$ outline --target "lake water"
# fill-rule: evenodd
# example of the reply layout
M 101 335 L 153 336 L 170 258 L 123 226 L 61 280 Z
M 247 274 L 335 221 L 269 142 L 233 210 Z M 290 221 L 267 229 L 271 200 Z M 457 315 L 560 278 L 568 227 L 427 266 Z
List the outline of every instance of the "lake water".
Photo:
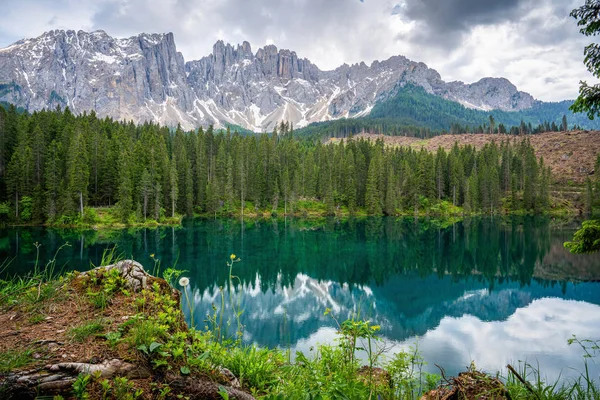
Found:
M 310 352 L 318 343 L 335 342 L 337 324 L 330 315 L 323 315 L 327 307 L 340 322 L 357 314 L 381 326 L 381 336 L 392 353 L 417 344 L 431 371 L 438 372 L 434 362 L 445 368 L 447 374 L 456 374 L 474 361 L 477 366 L 490 371 L 502 370 L 508 362 L 517 367 L 520 361 L 538 365 L 549 379 L 576 376 L 583 367 L 582 349 L 576 346 L 568 346 L 567 341 L 574 334 L 581 338 L 600 339 L 600 282 L 600 255 L 573 256 L 564 250 L 562 243 L 570 238 L 579 225 L 575 222 L 559 222 L 544 218 L 521 217 L 517 218 L 472 219 L 454 224 L 442 224 L 425 220 L 378 218 L 340 222 L 332 219 L 318 224 L 301 220 L 264 220 L 241 223 L 233 220 L 189 220 L 181 228 L 138 229 L 107 231 L 81 231 L 38 228 L 0 228 L 0 260 L 13 259 L 2 274 L 24 274 L 34 267 L 38 242 L 40 263 L 44 264 L 65 241 L 71 245 L 58 252 L 57 264 L 67 270 L 84 270 L 100 261 L 103 250 L 115 245 L 124 256 L 138 260 L 150 271 L 155 266 L 151 254 L 165 267 L 174 265 L 188 272 L 196 326 L 203 328 L 214 303 L 220 308 L 222 286 L 225 300 L 225 320 L 234 318 L 230 298 L 238 299 L 245 328 L 244 340 L 258 345 Z M 229 291 L 227 262 L 233 252 L 242 260 L 233 265 L 234 288 Z M 597 378 L 600 368 L 591 362 L 591 371 Z M 184 303 L 184 312 L 190 320 L 190 310 Z

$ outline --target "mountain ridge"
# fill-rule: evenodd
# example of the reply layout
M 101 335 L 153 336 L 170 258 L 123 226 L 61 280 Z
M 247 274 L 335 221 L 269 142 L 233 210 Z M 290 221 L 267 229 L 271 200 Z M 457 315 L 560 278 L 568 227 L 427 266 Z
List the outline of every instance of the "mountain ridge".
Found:
M 32 39 L 24 39 L 0 50 L 0 101 L 6 101 L 33 111 L 58 106 L 68 106 L 75 112 L 96 110 L 97 115 L 138 122 L 150 121 L 172 126 L 180 124 L 186 129 L 212 124 L 218 127 L 231 124 L 255 131 L 270 131 L 283 119 L 298 127 L 302 127 L 314 122 L 366 116 L 377 103 L 392 95 L 395 89 L 409 83 L 422 87 L 426 92 L 461 104 L 465 107 L 482 110 L 518 111 L 530 108 L 539 102 L 529 94 L 519 91 L 507 78 L 483 78 L 469 85 L 459 81 L 445 82 L 437 71 L 420 62 L 412 61 L 403 56 L 394 56 L 382 61 L 374 60 L 369 66 L 365 63 L 343 64 L 333 70 L 323 71 L 306 58 L 301 58 L 293 51 L 269 45 L 260 48 L 254 53 L 249 41 L 235 46 L 220 40 L 215 43 L 212 53 L 197 60 L 186 61 L 177 49 L 173 33 L 149 34 L 145 33 L 121 39 L 114 38 L 103 31 L 90 32 L 66 30 L 54 30 Z

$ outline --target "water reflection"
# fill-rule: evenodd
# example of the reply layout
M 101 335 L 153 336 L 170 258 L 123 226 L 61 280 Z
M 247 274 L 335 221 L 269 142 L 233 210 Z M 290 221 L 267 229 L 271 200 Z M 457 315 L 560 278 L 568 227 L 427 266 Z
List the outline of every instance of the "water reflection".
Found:
M 581 352 L 565 344 L 571 334 L 593 338 L 600 327 L 600 295 L 599 283 L 571 283 L 582 280 L 599 280 L 600 256 L 572 256 L 562 248 L 562 243 L 570 238 L 578 223 L 560 223 L 544 218 L 516 218 L 474 219 L 447 225 L 424 220 L 381 218 L 342 222 L 331 219 L 318 224 L 301 221 L 253 221 L 242 224 L 231 220 L 189 221 L 181 228 L 102 231 L 79 231 L 26 228 L 0 230 L 0 260 L 17 256 L 4 274 L 22 274 L 31 269 L 37 254 L 33 242 L 42 243 L 40 258 L 43 263 L 54 256 L 56 249 L 67 240 L 73 245 L 58 254 L 58 264 L 71 269 L 84 269 L 99 262 L 104 249 L 116 244 L 122 253 L 152 267 L 151 253 L 160 260 L 163 267 L 174 265 L 188 271 L 193 286 L 195 319 L 201 325 L 215 303 L 220 304 L 220 286 L 226 298 L 239 295 L 246 341 L 272 347 L 277 346 L 301 349 L 335 337 L 335 325 L 330 316 L 323 315 L 325 308 L 331 308 L 338 319 L 342 320 L 358 312 L 382 325 L 382 335 L 399 348 L 406 347 L 420 336 L 422 354 L 453 372 L 465 367 L 472 359 L 485 368 L 496 369 L 514 360 L 535 357 L 553 374 L 566 366 L 581 367 Z M 233 252 L 243 259 L 234 265 L 235 285 L 229 288 L 227 258 Z M 231 304 L 225 301 L 225 318 L 233 320 Z

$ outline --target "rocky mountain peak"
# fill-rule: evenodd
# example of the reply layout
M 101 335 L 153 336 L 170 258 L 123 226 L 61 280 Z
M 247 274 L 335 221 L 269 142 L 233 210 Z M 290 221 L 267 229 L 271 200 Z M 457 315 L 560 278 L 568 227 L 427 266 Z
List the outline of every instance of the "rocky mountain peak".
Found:
M 436 71 L 400 55 L 370 63 L 345 64 L 332 71 L 322 71 L 307 59 L 299 57 L 294 51 L 267 45 L 253 53 L 250 43 L 245 41 L 235 46 L 220 40 L 215 43 L 211 54 L 198 60 L 186 62 L 178 51 L 172 33 L 142 34 L 117 40 L 101 30 L 93 32 L 54 30 L 32 39 L 24 39 L 0 50 L 0 99 L 35 111 L 46 107 L 69 106 L 75 113 L 94 109 L 98 115 L 141 122 L 150 121 L 174 126 L 178 123 L 187 128 L 211 124 L 217 125 L 234 124 L 257 131 L 270 131 L 280 120 L 286 120 L 299 127 L 315 122 L 345 117 L 351 118 L 368 115 L 374 104 L 390 95 L 398 87 L 410 83 L 421 86 L 428 92 L 460 103 L 468 107 L 486 110 L 499 109 L 510 111 L 531 107 L 535 100 L 527 93 L 519 92 L 514 85 L 504 78 L 484 78 L 474 83 L 444 82 Z

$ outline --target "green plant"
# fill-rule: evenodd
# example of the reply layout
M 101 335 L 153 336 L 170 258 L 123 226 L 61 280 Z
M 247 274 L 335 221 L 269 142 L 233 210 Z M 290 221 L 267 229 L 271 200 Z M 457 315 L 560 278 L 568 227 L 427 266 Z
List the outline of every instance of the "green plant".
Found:
M 164 400 L 168 398 L 172 391 L 171 387 L 167 384 L 161 383 L 153 383 L 155 382 L 151 383 L 153 393 L 154 392 L 158 392 L 156 399 L 159 400 Z
M 173 268 L 170 267 L 165 270 L 162 275 L 165 280 L 169 283 L 170 286 L 175 287 L 177 281 L 181 276 L 183 273 L 188 272 L 184 270 L 180 270 Z M 154 257 L 154 253 L 149 256 L 154 260 L 155 260 L 155 264 L 160 262 L 159 261 L 159 260 Z
M 219 386 L 218 394 L 222 397 L 221 398 L 225 400 L 229 400 L 229 394 L 226 389 L 222 386 Z
M 76 398 L 80 400 L 86 400 L 91 399 L 87 389 L 91 379 L 91 375 L 87 374 L 79 374 L 77 378 L 73 383 L 72 388 L 73 386 L 73 392 Z
M 195 328 L 194 319 L 194 308 L 191 302 L 190 301 L 188 293 L 189 278 L 183 277 L 179 279 L 179 285 L 184 288 L 183 289 L 184 294 L 188 307 L 189 313 L 190 311 L 190 316 L 191 326 Z
M 0 374 L 6 373 L 18 368 L 22 367 L 27 365 L 33 361 L 32 355 L 34 351 L 31 349 L 27 349 L 25 350 L 8 350 L 4 352 L 0 352 Z
M 393 355 L 390 361 L 385 364 L 385 369 L 390 373 L 392 394 L 397 398 L 408 399 L 419 399 L 423 393 L 434 388 L 439 382 L 441 377 L 436 374 L 428 373 L 424 371 L 425 362 L 419 351 L 418 342 L 409 348 L 409 352 L 401 351 Z
M 264 393 L 278 382 L 278 378 L 279 368 L 285 363 L 285 358 L 282 352 L 268 349 L 262 349 L 255 346 L 236 346 L 230 350 L 224 364 L 232 373 L 238 377 L 242 386 L 252 387 L 260 393 Z
M 32 324 L 37 324 L 42 322 L 45 321 L 45 316 L 40 313 L 34 313 L 29 317 L 28 322 Z
M 115 377 L 113 389 L 115 398 L 122 400 L 134 400 L 140 397 L 144 392 L 140 389 L 136 389 L 131 382 L 129 382 L 127 378 L 123 377 Z
M 103 291 L 99 291 L 95 292 L 89 289 L 88 288 L 87 295 L 89 300 L 94 307 L 104 311 L 110 303 L 110 295 Z
M 165 338 L 168 330 L 168 326 L 163 326 L 152 320 L 139 318 L 135 320 L 128 333 L 127 340 L 138 349 L 142 345 L 148 348 L 152 343 Z
M 101 333 L 104 329 L 106 322 L 102 319 L 97 319 L 92 321 L 71 329 L 66 334 L 73 340 L 77 342 L 83 342 L 91 336 Z
M 105 337 L 109 344 L 112 348 L 116 347 L 120 340 L 122 335 L 121 332 L 109 332 L 105 334 Z

